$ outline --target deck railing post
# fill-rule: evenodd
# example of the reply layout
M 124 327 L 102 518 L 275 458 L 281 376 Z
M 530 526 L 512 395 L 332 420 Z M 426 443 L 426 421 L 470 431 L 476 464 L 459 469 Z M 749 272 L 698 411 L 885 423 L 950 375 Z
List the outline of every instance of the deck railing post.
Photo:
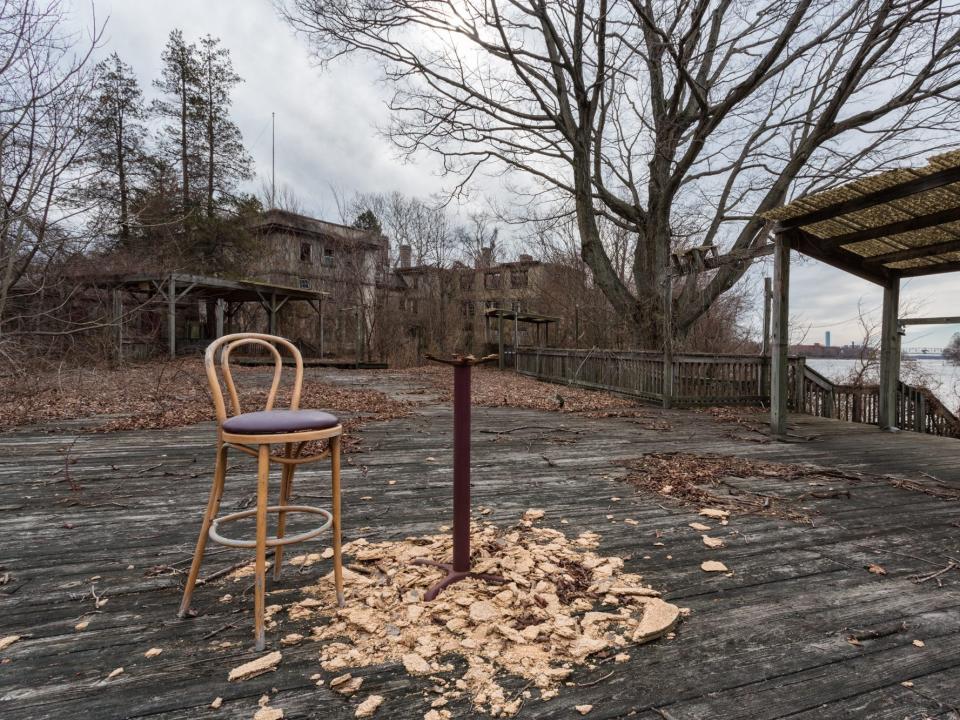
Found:
M 881 336 L 879 401 L 879 426 L 885 430 L 896 430 L 896 402 L 897 384 L 899 377 L 898 334 L 898 312 L 900 283 L 898 278 L 891 278 L 884 287 Z

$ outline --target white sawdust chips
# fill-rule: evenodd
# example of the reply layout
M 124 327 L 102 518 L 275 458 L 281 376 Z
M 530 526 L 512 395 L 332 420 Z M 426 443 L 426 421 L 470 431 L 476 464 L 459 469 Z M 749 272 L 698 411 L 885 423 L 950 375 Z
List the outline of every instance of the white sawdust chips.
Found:
M 504 689 L 499 680 L 506 675 L 522 678 L 545 699 L 555 696 L 577 665 L 586 664 L 594 653 L 617 654 L 621 649 L 661 637 L 675 626 L 681 611 L 644 585 L 640 576 L 623 571 L 623 559 L 595 554 L 601 536 L 588 531 L 571 541 L 561 532 L 536 525 L 543 511 L 529 510 L 517 526 L 502 531 L 492 526 L 472 527 L 473 570 L 505 577 L 504 584 L 488 584 L 472 578 L 450 586 L 433 602 L 423 602 L 423 591 L 441 576 L 439 570 L 411 562 L 418 558 L 443 559 L 451 554 L 450 534 L 410 538 L 397 542 L 371 543 L 361 538 L 343 547 L 351 562 L 345 576 L 347 603 L 326 623 L 314 627 L 311 640 L 321 641 L 320 664 L 328 673 L 343 674 L 349 669 L 397 661 L 410 675 L 429 676 L 441 691 L 439 699 L 469 698 L 475 710 L 496 717 L 514 715 L 526 699 Z M 331 575 L 306 591 L 320 600 L 310 614 L 323 615 L 336 606 Z M 454 654 L 465 660 L 466 672 L 449 680 Z M 613 608 L 610 612 L 601 611 L 600 604 Z

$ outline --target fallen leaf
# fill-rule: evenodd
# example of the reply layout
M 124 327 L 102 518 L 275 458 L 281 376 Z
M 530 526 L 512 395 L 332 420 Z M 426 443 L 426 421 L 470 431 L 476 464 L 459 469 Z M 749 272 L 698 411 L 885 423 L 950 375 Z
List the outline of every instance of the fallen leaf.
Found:
M 887 572 L 884 567 L 878 564 L 871 564 L 865 567 L 870 573 L 878 575 L 887 575 Z
M 576 705 L 575 708 L 580 715 L 584 716 L 591 712 L 593 708 L 593 705 L 586 704 L 584 705 Z
M 218 709 L 222 706 L 223 702 L 223 698 L 219 696 L 210 703 L 210 708 L 214 709 Z
M 0 651 L 4 650 L 20 640 L 22 636 L 18 635 L 11 635 L 1 638 L 0 639 Z
M 901 685 L 908 688 L 912 688 L 915 684 L 911 681 L 904 681 L 900 683 Z
M 417 676 L 424 676 L 432 673 L 432 668 L 423 657 L 415 653 L 403 654 L 402 661 L 405 669 L 409 674 Z
M 706 532 L 711 530 L 711 526 L 706 525 L 698 522 L 691 522 L 688 526 L 699 532 Z
M 84 621 L 77 623 L 73 628 L 77 631 L 81 631 L 86 630 L 89 625 L 89 621 Z
M 124 672 L 124 667 L 118 667 L 109 673 L 106 679 L 109 680 L 114 678 L 118 676 Z
M 729 572 L 728 568 L 723 563 L 718 561 L 709 560 L 701 563 L 701 570 L 708 572 Z
M 720 548 L 724 547 L 725 544 L 723 540 L 718 538 L 714 538 L 706 535 L 702 535 L 702 541 L 704 545 L 712 549 Z
M 714 508 L 703 508 L 699 510 L 699 515 L 722 520 L 728 518 L 730 513 L 725 510 Z
M 912 644 L 917 647 L 920 648 L 925 647 L 925 643 L 923 640 L 915 639 Z
M 160 648 L 153 647 L 147 650 L 143 655 L 147 658 L 152 658 L 159 655 L 164 651 Z
M 228 681 L 245 680 L 267 672 L 275 671 L 282 658 L 282 654 L 278 651 L 273 652 L 234 668 L 228 673 Z

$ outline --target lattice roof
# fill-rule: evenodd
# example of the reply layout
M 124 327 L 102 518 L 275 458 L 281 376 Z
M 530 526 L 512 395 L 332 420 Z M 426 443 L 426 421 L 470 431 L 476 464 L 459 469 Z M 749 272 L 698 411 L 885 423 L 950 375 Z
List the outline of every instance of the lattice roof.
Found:
M 764 214 L 764 218 L 777 221 L 776 231 L 790 233 L 798 250 L 841 268 L 878 282 L 893 277 L 922 275 L 960 270 L 960 149 L 930 158 L 924 167 L 895 169 L 863 178 L 832 189 L 799 198 L 784 206 Z

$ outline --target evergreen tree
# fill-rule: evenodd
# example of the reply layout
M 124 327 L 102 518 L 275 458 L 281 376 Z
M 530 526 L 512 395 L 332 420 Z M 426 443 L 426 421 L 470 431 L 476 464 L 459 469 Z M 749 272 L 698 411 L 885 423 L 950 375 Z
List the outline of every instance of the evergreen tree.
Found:
M 161 77 L 153 83 L 166 97 L 153 102 L 153 109 L 156 114 L 167 121 L 160 133 L 160 148 L 172 161 L 175 157 L 179 168 L 182 212 L 187 213 L 192 207 L 192 180 L 198 169 L 199 159 L 202 155 L 200 119 L 202 112 L 203 101 L 200 84 L 201 69 L 196 46 L 185 42 L 181 30 L 173 29 L 162 54 L 163 67 Z
M 358 214 L 353 223 L 353 227 L 364 230 L 373 231 L 377 234 L 382 234 L 381 224 L 376 214 L 371 209 L 366 209 Z
M 204 200 L 207 219 L 213 218 L 215 211 L 230 206 L 235 212 L 237 204 L 236 191 L 238 183 L 251 177 L 252 161 L 244 146 L 240 129 L 230 118 L 231 90 L 243 80 L 234 71 L 229 50 L 221 46 L 219 39 L 207 35 L 201 39 L 198 52 L 199 74 L 198 78 L 199 102 L 199 119 L 202 129 L 203 168 L 205 185 Z
M 131 197 L 135 192 L 142 174 L 141 169 L 147 154 L 144 144 L 146 133 L 143 123 L 145 116 L 142 93 L 132 69 L 114 52 L 110 57 L 99 63 L 95 71 L 97 76 L 92 106 L 87 118 L 93 162 L 97 171 L 91 188 L 99 207 L 106 210 L 111 226 L 119 228 L 118 236 L 126 243 L 131 236 Z

